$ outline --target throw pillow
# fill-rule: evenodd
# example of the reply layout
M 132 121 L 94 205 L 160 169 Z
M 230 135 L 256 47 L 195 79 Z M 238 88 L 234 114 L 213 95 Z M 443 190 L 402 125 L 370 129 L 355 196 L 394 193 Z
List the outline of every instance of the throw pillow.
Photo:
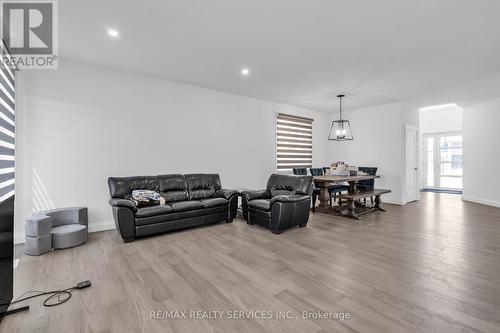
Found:
M 157 192 L 149 190 L 133 190 L 132 193 L 132 199 L 136 205 L 138 207 L 142 207 L 147 206 L 156 205 L 160 204 L 160 196 Z

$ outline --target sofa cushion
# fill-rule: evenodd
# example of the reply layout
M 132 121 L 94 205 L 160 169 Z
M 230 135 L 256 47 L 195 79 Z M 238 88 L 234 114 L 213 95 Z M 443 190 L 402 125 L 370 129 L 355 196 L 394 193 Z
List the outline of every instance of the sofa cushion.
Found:
M 88 234 L 86 225 L 76 224 L 68 224 L 52 228 L 51 235 L 52 233 L 52 247 L 56 249 L 61 249 L 68 248 L 80 245 L 87 241 Z
M 188 188 L 189 194 L 191 200 L 196 199 L 201 199 L 210 198 L 214 197 L 215 192 L 222 188 L 221 187 L 220 178 L 218 174 L 187 174 L 185 176 Z
M 140 208 L 138 210 L 135 214 L 135 216 L 139 218 L 152 216 L 166 214 L 171 213 L 173 210 L 171 206 L 169 205 L 154 205 L 156 206 L 152 206 Z
M 268 211 L 270 210 L 270 199 L 257 199 L 255 200 L 251 200 L 248 204 L 249 207 L 254 208 L 261 210 Z
M 186 181 L 184 175 L 178 174 L 172 174 L 168 175 L 162 175 L 158 176 L 158 182 L 160 195 L 164 198 L 166 203 L 180 201 L 184 201 L 189 199 L 188 195 L 188 191 Z
M 229 204 L 229 200 L 228 200 L 224 198 L 209 198 L 207 199 L 201 199 L 199 200 L 203 205 L 205 208 L 212 207 L 224 206 Z
M 199 201 L 192 200 L 190 201 L 182 201 L 170 203 L 169 206 L 171 206 L 173 210 L 173 212 L 179 212 L 193 210 L 200 209 L 204 208 L 202 203 Z
M 158 182 L 156 176 L 137 176 L 135 177 L 112 177 L 108 178 L 108 183 L 110 194 L 112 198 L 129 198 L 133 190 L 158 190 Z
M 157 215 L 145 217 L 137 217 L 136 215 L 135 222 L 136 226 L 159 223 L 184 219 L 189 218 L 216 214 L 227 213 L 228 206 L 218 206 L 220 207 L 206 208 L 198 209 L 180 212 L 174 212 L 167 214 Z

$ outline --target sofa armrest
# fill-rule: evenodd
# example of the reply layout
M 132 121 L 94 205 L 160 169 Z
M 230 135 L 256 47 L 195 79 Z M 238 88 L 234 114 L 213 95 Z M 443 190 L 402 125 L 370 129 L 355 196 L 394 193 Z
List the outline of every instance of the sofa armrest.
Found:
M 271 197 L 270 193 L 267 189 L 265 190 L 246 191 L 242 191 L 242 196 L 248 201 L 254 200 L 257 199 L 268 199 Z
M 271 196 L 270 192 L 266 189 L 264 190 L 254 190 L 256 191 L 249 190 L 245 191 L 241 191 L 242 203 L 242 209 L 243 217 L 245 221 L 248 221 L 248 202 L 252 200 L 259 199 L 267 199 L 271 198 Z
M 214 197 L 220 198 L 224 198 L 229 200 L 232 196 L 237 195 L 238 195 L 238 192 L 235 190 L 224 189 L 220 189 L 215 192 Z
M 134 212 L 136 212 L 138 210 L 136 205 L 130 200 L 118 198 L 112 198 L 109 200 L 109 204 L 114 207 L 122 207 L 129 208 Z
M 118 206 L 112 206 L 112 211 L 115 224 L 116 228 L 119 232 L 125 243 L 131 241 L 135 239 L 135 221 L 134 212 L 130 208 Z
M 279 233 L 288 228 L 294 226 L 305 226 L 308 222 L 310 210 L 311 200 L 310 196 L 299 194 L 301 195 L 277 196 L 275 201 L 271 203 L 271 221 L 270 228 L 273 233 Z
M 296 203 L 302 201 L 304 201 L 310 199 L 310 196 L 301 194 L 294 194 L 290 195 L 280 195 L 273 197 L 270 201 L 270 205 L 272 206 L 274 202 L 289 203 Z

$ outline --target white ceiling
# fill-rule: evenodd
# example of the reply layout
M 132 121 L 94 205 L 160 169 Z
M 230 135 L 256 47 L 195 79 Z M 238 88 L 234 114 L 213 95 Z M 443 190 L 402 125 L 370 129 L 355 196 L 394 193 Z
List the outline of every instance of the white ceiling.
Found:
M 60 56 L 130 71 L 138 72 L 238 94 L 286 103 L 329 112 L 337 111 L 336 93 L 346 93 L 345 108 L 351 108 L 400 101 L 422 106 L 454 102 L 462 106 L 500 95 L 500 0 L 494 0 L 209 0 L 151 0 L 145 1 L 103 0 L 61 0 L 59 4 L 59 40 Z M 121 39 L 111 40 L 106 34 L 107 27 L 114 27 L 120 31 Z M 247 79 L 240 76 L 240 68 L 247 66 L 252 73 Z

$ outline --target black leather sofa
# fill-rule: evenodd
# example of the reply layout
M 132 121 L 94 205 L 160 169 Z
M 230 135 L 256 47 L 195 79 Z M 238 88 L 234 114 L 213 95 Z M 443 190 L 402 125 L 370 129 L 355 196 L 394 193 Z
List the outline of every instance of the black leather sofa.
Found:
M 303 176 L 272 174 L 267 183 L 266 189 L 255 191 L 242 191 L 242 209 L 244 218 L 248 224 L 257 224 L 269 228 L 273 233 L 278 234 L 290 227 L 295 226 L 305 227 L 308 221 L 311 202 L 311 196 L 313 188 L 313 180 L 312 176 Z
M 232 222 L 236 215 L 238 200 L 238 192 L 233 190 L 226 190 L 221 188 L 220 178 L 218 174 L 169 174 L 171 175 L 124 177 L 109 177 L 108 184 L 111 197 L 110 202 L 116 227 L 125 242 L 133 241 L 137 237 L 150 235 L 158 233 L 224 221 Z M 139 208 L 129 199 L 133 190 L 141 190 L 156 190 L 165 200 L 165 204 L 151 206 Z

